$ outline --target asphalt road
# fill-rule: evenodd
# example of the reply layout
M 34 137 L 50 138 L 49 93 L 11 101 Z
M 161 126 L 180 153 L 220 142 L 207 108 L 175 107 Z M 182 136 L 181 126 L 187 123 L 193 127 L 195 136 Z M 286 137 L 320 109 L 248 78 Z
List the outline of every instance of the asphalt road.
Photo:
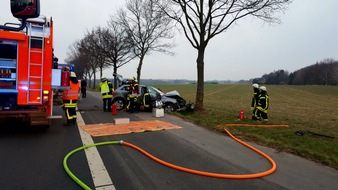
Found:
M 128 118 L 132 121 L 143 120 L 161 120 L 183 127 L 179 129 L 175 129 L 153 132 L 135 133 L 124 135 L 117 135 L 89 138 L 80 136 L 81 128 L 75 127 L 65 127 L 61 124 L 65 121 L 55 120 L 49 130 L 43 132 L 22 126 L 8 125 L 1 125 L 0 132 L 0 167 L 2 172 L 0 176 L 0 189 L 82 189 L 70 179 L 63 169 L 62 164 L 63 158 L 67 153 L 83 144 L 83 139 L 90 140 L 95 143 L 116 140 L 123 140 L 134 144 L 165 161 L 189 168 L 210 172 L 234 174 L 241 174 L 261 172 L 270 168 L 270 163 L 260 156 L 223 134 L 216 133 L 167 114 L 162 118 L 154 118 L 151 113 L 141 113 L 131 114 L 120 111 L 115 117 L 111 113 L 101 112 L 101 105 L 100 94 L 88 91 L 86 99 L 81 100 L 78 107 L 81 116 L 79 125 L 101 123 L 112 123 L 114 118 Z M 255 147 L 266 153 L 275 160 L 277 167 L 276 172 L 266 177 L 255 179 L 240 180 L 236 179 L 223 179 L 207 177 L 186 173 L 172 169 L 157 163 L 135 150 L 128 147 L 117 145 L 108 145 L 90 149 L 97 149 L 99 158 L 94 161 L 102 159 L 108 178 L 113 182 L 107 187 L 94 185 L 98 177 L 91 168 L 93 164 L 88 160 L 86 151 L 80 151 L 69 159 L 69 167 L 75 175 L 91 188 L 104 189 L 193 189 L 288 189 L 328 189 L 338 189 L 338 171 L 300 158 L 296 156 L 275 151 L 275 150 L 249 143 Z M 62 110 L 55 108 L 60 114 Z
M 0 161 L 0 189 L 6 190 L 57 189 L 80 189 L 78 185 L 71 181 L 63 169 L 62 165 L 62 161 L 65 155 L 70 151 L 82 145 L 82 144 L 77 127 L 64 127 L 61 120 L 55 120 L 50 128 L 46 131 L 35 128 L 30 128 L 22 123 L 13 121 L 9 124 L 0 124 L 0 148 L 1 152 Z M 75 172 L 81 174 L 81 178 L 91 181 L 91 176 L 85 174 L 90 173 L 84 152 L 77 153 L 78 161 L 73 163 Z

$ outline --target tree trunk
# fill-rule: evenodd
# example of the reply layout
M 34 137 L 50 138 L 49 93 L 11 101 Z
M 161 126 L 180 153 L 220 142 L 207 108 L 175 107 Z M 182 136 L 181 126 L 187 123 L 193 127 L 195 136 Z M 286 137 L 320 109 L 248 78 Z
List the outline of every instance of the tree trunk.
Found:
M 142 67 L 143 63 L 144 56 L 142 55 L 140 58 L 139 64 L 137 70 L 137 76 L 138 84 L 140 84 L 141 72 Z
M 117 79 L 117 74 L 116 76 L 117 72 L 117 67 L 115 63 L 113 69 L 114 71 L 112 72 L 116 74 L 112 75 L 114 76 L 114 89 L 115 91 L 118 87 L 118 83 L 117 85 L 118 82 Z
M 100 79 L 104 78 L 103 77 L 103 69 L 104 68 L 100 67 Z
M 198 50 L 197 67 L 197 89 L 195 103 L 195 109 L 196 111 L 200 111 L 203 110 L 204 91 L 204 58 L 205 48 L 200 48 L 199 52 Z
M 96 73 L 94 71 L 94 78 L 93 89 L 97 88 L 96 87 Z

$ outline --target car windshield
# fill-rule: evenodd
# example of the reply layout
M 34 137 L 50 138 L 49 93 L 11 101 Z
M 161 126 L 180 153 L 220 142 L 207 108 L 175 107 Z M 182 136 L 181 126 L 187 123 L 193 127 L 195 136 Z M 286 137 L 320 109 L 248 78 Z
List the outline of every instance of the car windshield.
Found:
M 121 87 L 121 91 L 129 91 L 129 85 L 125 85 Z
M 146 88 L 145 87 L 147 88 L 149 93 L 153 95 L 155 97 L 159 94 L 161 96 L 165 95 L 164 94 L 162 91 L 154 87 L 150 86 L 148 86 L 140 85 L 139 87 L 139 91 L 140 95 L 142 92 L 142 88 Z M 119 91 L 124 94 L 125 94 L 129 92 L 129 87 L 130 89 L 129 85 L 124 85 L 120 87 L 119 87 L 117 91 Z
M 164 94 L 164 93 L 158 89 L 154 87 L 148 86 L 148 90 L 150 94 L 155 94 L 155 96 L 158 92 L 162 97 Z

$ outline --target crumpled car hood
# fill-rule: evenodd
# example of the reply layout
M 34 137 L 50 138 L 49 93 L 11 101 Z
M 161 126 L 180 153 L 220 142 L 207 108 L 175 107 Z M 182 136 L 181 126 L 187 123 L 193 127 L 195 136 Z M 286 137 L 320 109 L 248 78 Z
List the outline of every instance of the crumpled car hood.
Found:
M 173 90 L 175 91 L 171 91 L 164 94 L 166 96 L 179 96 L 181 95 L 177 92 L 179 91 Z

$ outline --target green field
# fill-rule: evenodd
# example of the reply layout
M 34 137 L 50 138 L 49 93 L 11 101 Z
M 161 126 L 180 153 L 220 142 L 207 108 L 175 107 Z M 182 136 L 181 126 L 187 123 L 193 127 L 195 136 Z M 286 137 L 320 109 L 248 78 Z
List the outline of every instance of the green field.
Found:
M 252 141 L 267 146 L 272 147 L 280 151 L 289 152 L 334 168 L 338 169 L 338 86 L 290 86 L 272 85 L 267 87 L 270 100 L 270 104 L 268 116 L 270 121 L 266 124 L 286 124 L 290 127 L 276 127 L 272 128 L 252 127 L 226 127 L 235 135 L 247 141 Z M 240 85 L 233 84 L 229 85 L 205 85 L 204 98 L 204 111 L 200 112 L 180 114 L 174 114 L 201 126 L 222 132 L 225 124 L 264 124 L 250 120 L 251 116 L 250 105 L 253 91 L 251 85 Z M 196 90 L 196 85 L 154 85 L 165 92 L 176 90 L 188 101 L 194 102 Z M 239 113 L 242 108 L 244 110 L 246 119 L 243 122 L 238 120 Z M 302 136 L 296 135 L 295 131 L 301 131 L 306 133 Z

